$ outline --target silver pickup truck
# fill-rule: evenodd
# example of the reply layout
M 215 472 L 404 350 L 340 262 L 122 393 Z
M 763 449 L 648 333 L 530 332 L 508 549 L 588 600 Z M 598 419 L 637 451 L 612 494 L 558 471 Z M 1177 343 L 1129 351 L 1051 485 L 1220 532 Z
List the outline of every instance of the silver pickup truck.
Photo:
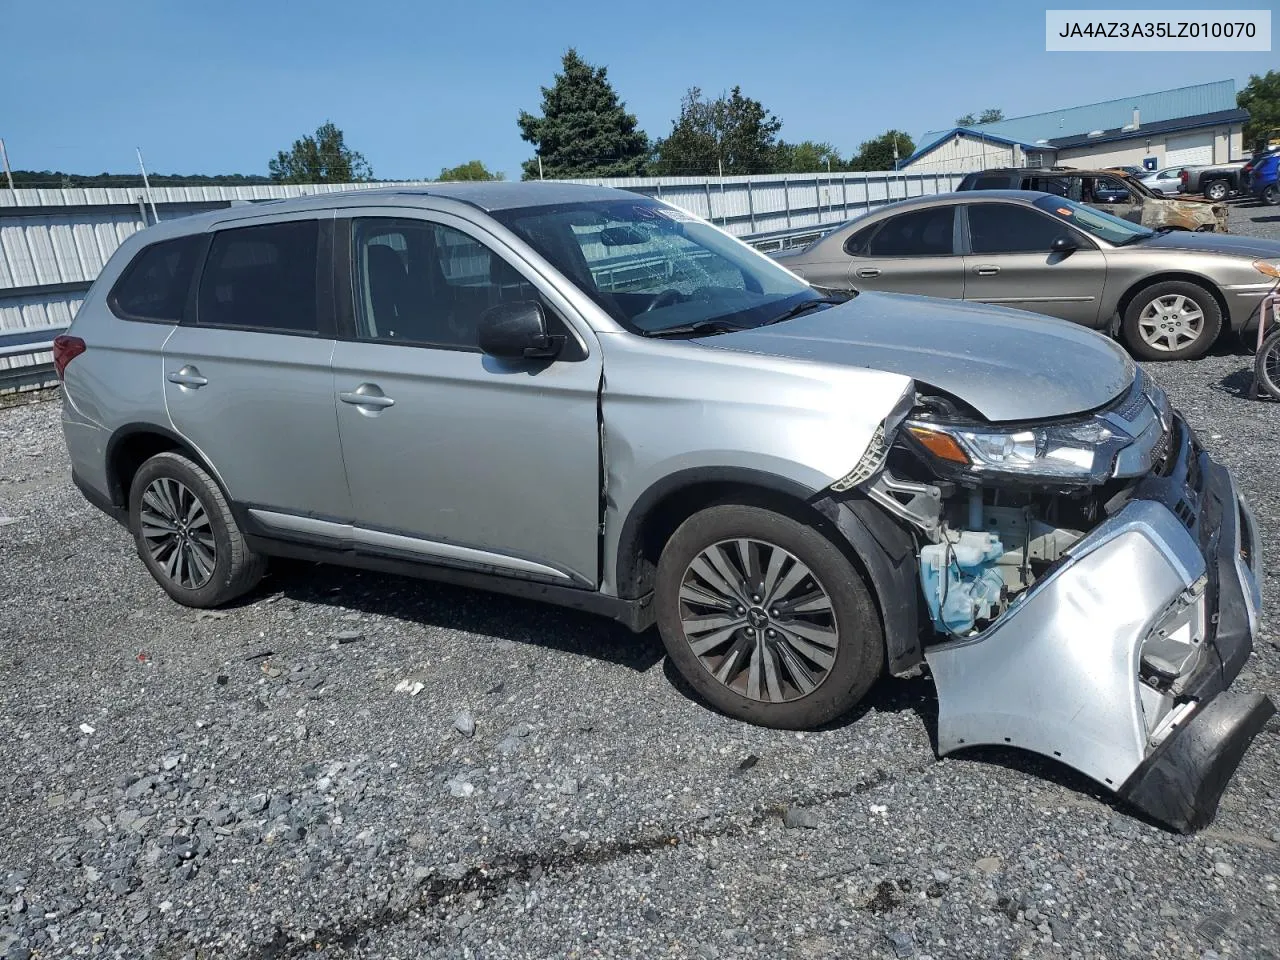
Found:
M 1244 192 L 1246 188 L 1246 173 L 1247 159 L 1224 164 L 1193 166 L 1183 168 L 1179 176 L 1181 184 L 1181 192 L 1187 194 L 1203 194 L 1208 200 L 1221 201 L 1234 194 Z

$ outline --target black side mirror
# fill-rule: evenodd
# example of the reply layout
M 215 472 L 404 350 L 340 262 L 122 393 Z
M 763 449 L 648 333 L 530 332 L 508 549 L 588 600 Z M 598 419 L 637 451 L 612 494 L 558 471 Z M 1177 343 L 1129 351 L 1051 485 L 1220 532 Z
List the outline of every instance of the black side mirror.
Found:
M 1068 254 L 1080 248 L 1075 238 L 1064 234 L 1054 239 L 1051 245 L 1051 250 L 1053 253 Z
M 540 305 L 532 300 L 499 304 L 486 310 L 480 317 L 478 331 L 478 344 L 482 352 L 494 357 L 508 360 L 554 359 L 564 346 L 564 336 L 549 336 L 544 314 Z

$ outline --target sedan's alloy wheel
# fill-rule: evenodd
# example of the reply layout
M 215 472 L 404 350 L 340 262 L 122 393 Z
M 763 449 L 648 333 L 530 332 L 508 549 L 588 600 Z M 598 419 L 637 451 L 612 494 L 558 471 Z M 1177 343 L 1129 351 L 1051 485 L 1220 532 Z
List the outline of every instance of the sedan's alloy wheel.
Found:
M 182 481 L 169 477 L 156 477 L 142 494 L 142 508 L 140 512 L 141 533 L 147 549 L 156 564 L 174 582 L 188 589 L 198 589 L 210 581 L 216 567 L 217 545 L 207 511 L 197 496 Z
M 762 540 L 742 538 L 714 543 L 696 556 L 685 571 L 679 590 L 682 626 L 691 649 L 706 670 L 720 683 L 750 700 L 779 703 L 806 696 L 823 683 L 835 662 L 839 627 L 830 594 L 812 570 L 787 550 Z
M 1164 352 L 1173 352 L 1183 348 L 1199 339 L 1205 329 L 1205 316 L 1203 310 L 1192 299 L 1180 294 L 1172 294 L 1154 298 L 1142 311 L 1138 320 L 1138 330 L 1145 343 L 1154 350 Z

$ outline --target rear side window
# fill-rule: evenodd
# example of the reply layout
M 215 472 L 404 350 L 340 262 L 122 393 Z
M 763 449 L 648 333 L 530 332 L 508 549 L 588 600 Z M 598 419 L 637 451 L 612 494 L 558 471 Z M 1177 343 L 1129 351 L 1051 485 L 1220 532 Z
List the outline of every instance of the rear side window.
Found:
M 234 327 L 284 333 L 311 334 L 318 332 L 317 301 L 317 253 L 319 224 L 316 219 L 221 230 L 212 239 L 199 286 L 196 323 L 202 326 Z
M 944 206 L 902 214 L 885 221 L 868 243 L 868 256 L 880 257 L 935 256 L 952 255 L 953 249 L 954 206 Z
M 851 256 L 866 256 L 870 241 L 877 228 L 878 224 L 872 224 L 853 233 L 845 242 L 844 247 L 845 253 Z
M 1023 253 L 1048 253 L 1055 238 L 1068 232 L 1060 223 L 1032 209 L 1008 204 L 990 203 L 969 205 L 968 210 L 971 245 L 973 254 Z
M 116 315 L 126 319 L 159 322 L 177 323 L 182 320 L 201 241 L 198 234 L 152 244 L 142 249 L 129 264 L 112 289 L 108 299 L 109 306 Z

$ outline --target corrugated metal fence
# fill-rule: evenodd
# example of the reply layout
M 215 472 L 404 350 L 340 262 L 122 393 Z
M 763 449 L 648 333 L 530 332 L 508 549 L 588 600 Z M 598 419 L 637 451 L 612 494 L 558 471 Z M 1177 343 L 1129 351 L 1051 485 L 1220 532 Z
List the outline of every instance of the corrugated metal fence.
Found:
M 233 204 L 356 189 L 395 186 L 429 186 L 425 181 L 397 184 L 268 185 L 233 187 L 157 187 L 147 198 L 141 188 L 109 188 L 0 191 L 0 331 L 70 323 L 85 291 L 113 253 L 128 236 L 152 224 L 150 200 L 162 221 L 229 206 Z M 575 181 L 612 186 L 663 199 L 763 248 L 776 247 L 791 237 L 839 223 L 896 199 L 953 190 L 962 175 L 957 172 L 908 172 L 763 175 L 721 178 L 633 178 Z M 47 358 L 0 359 L 0 368 Z

